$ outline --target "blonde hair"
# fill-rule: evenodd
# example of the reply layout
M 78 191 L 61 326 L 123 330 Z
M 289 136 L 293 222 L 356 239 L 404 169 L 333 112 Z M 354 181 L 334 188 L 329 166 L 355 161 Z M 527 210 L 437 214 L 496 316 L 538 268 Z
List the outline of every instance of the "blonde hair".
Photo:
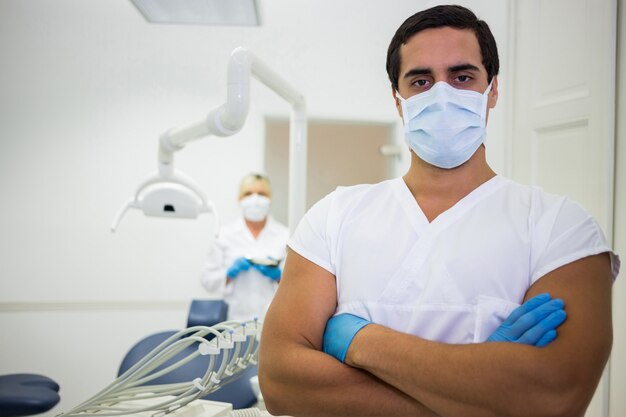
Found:
M 239 200 L 243 197 L 246 192 L 249 185 L 256 183 L 261 183 L 266 188 L 267 192 L 267 196 L 271 198 L 271 187 L 269 179 L 267 176 L 259 173 L 250 173 L 243 178 L 240 184 L 239 191 Z

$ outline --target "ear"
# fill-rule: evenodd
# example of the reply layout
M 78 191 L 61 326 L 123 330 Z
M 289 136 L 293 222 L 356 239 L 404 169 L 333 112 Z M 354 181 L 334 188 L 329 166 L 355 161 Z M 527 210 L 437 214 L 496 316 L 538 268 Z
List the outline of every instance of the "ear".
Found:
M 391 91 L 395 104 L 398 114 L 402 119 L 403 117 L 402 108 L 400 100 L 397 98 L 396 94 L 396 90 L 392 89 L 394 88 L 392 87 Z
M 497 76 L 494 76 L 493 78 L 491 90 L 488 94 L 488 108 L 493 109 L 496 105 L 498 97 L 498 80 Z

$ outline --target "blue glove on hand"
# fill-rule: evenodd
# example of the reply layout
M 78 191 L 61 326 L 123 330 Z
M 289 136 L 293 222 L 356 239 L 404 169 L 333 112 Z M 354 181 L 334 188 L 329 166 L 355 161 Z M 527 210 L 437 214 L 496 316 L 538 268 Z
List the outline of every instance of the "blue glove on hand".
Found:
M 236 259 L 233 263 L 228 269 L 226 274 L 228 278 L 234 279 L 239 273 L 243 271 L 247 271 L 250 267 L 251 263 L 249 260 L 244 257 L 241 257 Z
M 556 339 L 557 333 L 555 329 L 561 325 L 566 319 L 566 314 L 564 310 L 564 302 L 560 299 L 552 299 L 548 293 L 544 293 L 531 298 L 522 305 L 514 310 L 502 324 L 487 340 L 494 342 L 507 342 L 520 343 L 540 347 L 544 347 Z
M 344 363 L 347 351 L 353 339 L 357 332 L 372 322 L 351 314 L 343 313 L 333 317 L 327 322 L 323 338 L 323 351 Z
M 281 270 L 278 266 L 262 265 L 254 263 L 251 265 L 256 269 L 260 271 L 263 275 L 270 279 L 274 281 L 279 281 L 281 276 Z

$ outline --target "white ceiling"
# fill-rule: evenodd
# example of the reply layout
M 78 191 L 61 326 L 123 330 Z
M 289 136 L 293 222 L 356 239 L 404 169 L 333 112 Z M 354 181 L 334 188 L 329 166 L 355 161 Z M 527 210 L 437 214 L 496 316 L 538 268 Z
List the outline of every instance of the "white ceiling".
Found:
M 385 71 L 386 48 L 397 26 L 412 13 L 436 2 L 421 0 L 259 0 L 261 27 L 148 24 L 129 0 L 0 0 L 0 52 L 4 62 L 0 71 L 0 90 L 20 88 L 20 94 L 55 89 L 67 99 L 80 100 L 86 93 L 114 101 L 111 95 L 134 96 L 156 99 L 169 94 L 221 101 L 225 87 L 225 64 L 231 51 L 238 46 L 247 46 L 306 95 L 311 114 L 326 118 L 334 116 L 386 120 L 395 116 Z M 506 35 L 502 16 L 505 6 L 486 0 L 460 1 L 467 5 L 491 24 L 496 35 Z M 252 99 L 270 112 L 281 102 L 262 87 Z

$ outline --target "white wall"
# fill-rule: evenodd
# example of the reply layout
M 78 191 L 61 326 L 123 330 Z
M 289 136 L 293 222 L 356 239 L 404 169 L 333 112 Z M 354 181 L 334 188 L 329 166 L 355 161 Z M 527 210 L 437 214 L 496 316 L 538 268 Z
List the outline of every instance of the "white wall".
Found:
M 225 92 L 225 63 L 235 46 L 247 46 L 305 94 L 311 118 L 398 122 L 385 72 L 386 47 L 398 25 L 413 12 L 436 2 L 353 0 L 260 0 L 263 26 L 251 28 L 149 25 L 128 0 L 0 0 L 0 190 L 3 196 L 0 223 L 0 372 L 41 372 L 55 378 L 62 385 L 62 403 L 48 415 L 69 409 L 113 379 L 124 352 L 139 338 L 155 331 L 184 326 L 188 300 L 204 295 L 198 280 L 212 227 L 210 218 L 188 221 L 150 219 L 137 212 L 129 213 L 114 236 L 108 229 L 114 214 L 143 178 L 156 168 L 157 137 L 168 129 L 204 117 L 209 110 L 222 102 Z M 263 117 L 288 115 L 289 107 L 258 82 L 252 88 L 252 114 L 242 132 L 232 137 L 194 142 L 176 155 L 176 166 L 200 182 L 226 221 L 236 215 L 236 187 L 243 173 L 263 168 Z M 508 46 L 508 1 L 462 0 L 491 25 L 499 44 L 502 59 L 501 102 L 490 118 L 489 153 L 494 168 L 506 173 L 506 99 Z

